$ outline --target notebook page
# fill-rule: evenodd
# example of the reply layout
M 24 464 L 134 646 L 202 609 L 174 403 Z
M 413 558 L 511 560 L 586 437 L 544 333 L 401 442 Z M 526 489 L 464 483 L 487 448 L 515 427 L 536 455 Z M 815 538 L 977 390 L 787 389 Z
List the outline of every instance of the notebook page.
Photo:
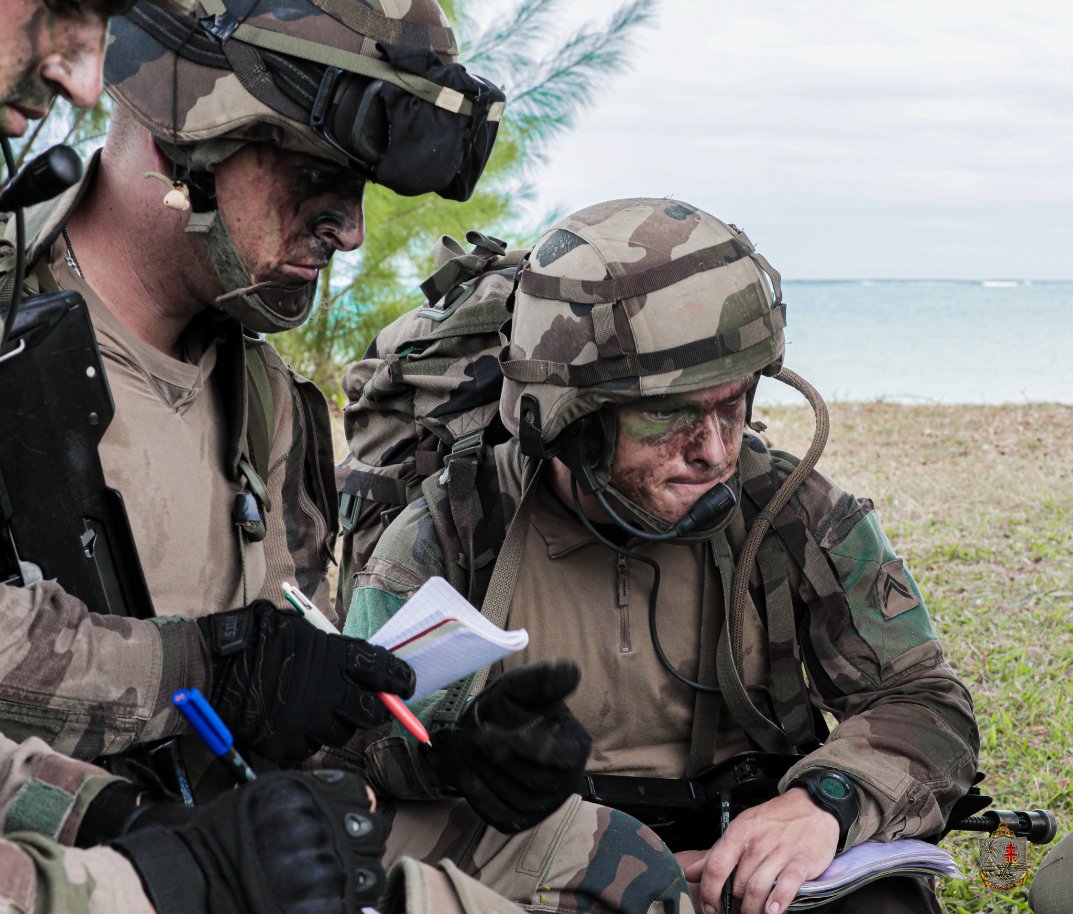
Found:
M 434 577 L 425 583 L 369 641 L 386 647 L 407 661 L 415 670 L 417 685 L 412 701 L 450 684 L 528 645 L 528 633 L 523 629 L 506 632 L 493 625 L 459 594 L 442 578 Z

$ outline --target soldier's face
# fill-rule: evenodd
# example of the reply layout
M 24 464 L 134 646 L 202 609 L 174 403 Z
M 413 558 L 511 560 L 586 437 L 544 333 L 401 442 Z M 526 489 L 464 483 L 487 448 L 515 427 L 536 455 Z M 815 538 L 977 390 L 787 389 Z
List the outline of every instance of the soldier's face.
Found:
M 690 393 L 643 399 L 619 408 L 616 450 L 611 469 L 611 483 L 631 500 L 668 524 L 679 520 L 708 489 L 720 482 L 727 482 L 734 474 L 743 436 L 747 394 L 756 378 L 749 376 Z
M 0 22 L 2 29 L 0 40 L 0 134 L 17 137 L 26 132 L 29 120 L 44 117 L 54 96 L 63 95 L 77 106 L 88 107 L 96 101 L 101 92 L 106 23 L 102 16 L 77 4 L 67 3 L 62 6 L 37 0 L 0 0 Z
M 254 282 L 276 282 L 295 286 L 315 281 L 336 250 L 354 250 L 364 242 L 362 203 L 364 180 L 348 169 L 330 162 L 265 143 L 250 143 L 215 168 L 215 182 L 218 205 L 235 247 Z

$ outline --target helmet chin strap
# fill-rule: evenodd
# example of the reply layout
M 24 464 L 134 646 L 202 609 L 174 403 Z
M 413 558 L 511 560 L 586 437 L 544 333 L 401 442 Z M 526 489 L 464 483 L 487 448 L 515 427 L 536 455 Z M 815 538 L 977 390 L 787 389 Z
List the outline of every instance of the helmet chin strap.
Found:
M 617 436 L 617 415 L 614 409 L 605 409 L 593 416 L 581 418 L 561 435 L 554 453 L 570 470 L 575 487 L 592 496 L 615 525 L 633 537 L 648 541 L 702 541 L 727 525 L 740 496 L 741 486 L 736 473 L 728 483 L 716 484 L 697 500 L 677 522 L 669 524 L 629 498 L 611 483 L 611 468 Z M 622 517 L 609 500 L 608 496 L 643 526 L 638 527 Z
M 240 259 L 223 219 L 217 209 L 206 212 L 193 212 L 185 231 L 201 236 L 214 270 L 225 292 L 215 299 L 214 305 L 238 320 L 246 327 L 257 332 L 270 333 L 292 329 L 304 323 L 311 312 L 317 287 L 313 282 L 292 286 L 269 282 L 255 283 Z
M 217 204 L 213 168 L 247 144 L 241 140 L 218 139 L 188 147 L 177 146 L 155 137 L 156 144 L 164 155 L 178 166 L 182 178 L 170 183 L 176 191 L 181 187 L 192 209 L 185 231 L 199 236 L 204 244 L 214 271 L 224 292 L 214 300 L 214 305 L 253 331 L 260 333 L 274 333 L 296 328 L 306 321 L 312 309 L 317 286 L 313 281 L 292 286 L 273 282 L 255 283 L 239 256 Z M 165 197 L 164 205 L 175 208 Z

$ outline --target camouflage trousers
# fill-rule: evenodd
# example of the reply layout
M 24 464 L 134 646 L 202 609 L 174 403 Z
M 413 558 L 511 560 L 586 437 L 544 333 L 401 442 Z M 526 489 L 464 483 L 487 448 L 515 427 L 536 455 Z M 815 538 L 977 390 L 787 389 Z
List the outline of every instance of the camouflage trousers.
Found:
M 527 911 L 585 914 L 694 914 L 689 890 L 677 861 L 653 832 L 633 818 L 615 810 L 582 801 L 576 794 L 540 825 L 515 835 L 506 835 L 491 828 L 461 799 L 430 802 L 383 800 L 378 808 L 391 822 L 385 866 L 406 855 L 432 863 L 446 857 L 462 871 Z
M 1058 914 L 1069 911 L 1073 905 L 1073 833 L 1069 833 L 1049 851 L 1034 878 L 1029 892 L 1029 905 L 1036 914 Z

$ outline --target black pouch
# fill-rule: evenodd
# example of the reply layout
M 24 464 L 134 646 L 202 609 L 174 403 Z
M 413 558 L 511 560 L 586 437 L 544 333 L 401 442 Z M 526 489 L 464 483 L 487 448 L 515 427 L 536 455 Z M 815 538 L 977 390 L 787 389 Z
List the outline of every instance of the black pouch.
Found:
M 492 151 L 499 122 L 487 120 L 491 107 L 506 100 L 501 89 L 468 73 L 460 63 L 444 65 L 436 53 L 426 49 L 380 44 L 379 48 L 395 69 L 415 74 L 442 86 L 456 90 L 473 103 L 473 113 L 468 117 L 434 105 L 392 84 L 376 80 L 367 86 L 356 109 L 341 102 L 334 121 L 337 129 L 347 123 L 344 108 L 351 108 L 347 145 L 368 163 L 374 180 L 401 195 L 415 195 L 432 191 L 447 199 L 463 201 L 470 197 Z

